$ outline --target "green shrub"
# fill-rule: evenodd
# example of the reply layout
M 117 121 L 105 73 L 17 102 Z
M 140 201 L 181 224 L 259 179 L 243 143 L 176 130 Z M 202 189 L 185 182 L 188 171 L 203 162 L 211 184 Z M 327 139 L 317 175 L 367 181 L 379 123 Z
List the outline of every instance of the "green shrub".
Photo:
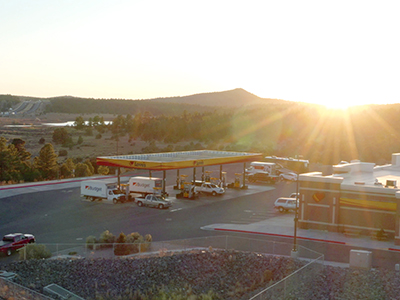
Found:
M 95 138 L 96 139 L 101 139 L 102 137 L 102 135 L 100 133 L 96 135 Z
M 116 239 L 115 237 L 110 231 L 106 230 L 101 234 L 99 239 L 99 243 L 105 244 L 109 244 L 107 245 L 102 245 L 102 247 L 112 247 L 112 245 L 115 241 Z
M 152 236 L 150 234 L 146 234 L 144 238 L 146 242 L 152 242 Z
M 99 166 L 98 169 L 98 174 L 102 175 L 106 175 L 109 174 L 109 168 L 106 166 Z
M 67 156 L 68 155 L 68 151 L 64 149 L 60 149 L 59 151 L 59 155 L 57 156 Z
M 130 254 L 129 251 L 128 245 L 126 243 L 125 245 L 126 239 L 126 235 L 122 232 L 121 232 L 116 240 L 117 245 L 116 243 L 114 250 L 114 254 L 118 256 L 119 255 L 126 255 Z
M 97 241 L 95 236 L 88 236 L 86 239 L 86 247 L 89 249 L 94 249 L 94 246 Z
M 19 251 L 19 258 L 20 260 L 37 259 L 44 259 L 49 258 L 52 256 L 50 251 L 49 251 L 45 245 L 37 244 L 29 244 Z
M 87 127 L 85 130 L 85 135 L 88 136 L 92 136 L 93 135 L 93 131 L 91 127 Z

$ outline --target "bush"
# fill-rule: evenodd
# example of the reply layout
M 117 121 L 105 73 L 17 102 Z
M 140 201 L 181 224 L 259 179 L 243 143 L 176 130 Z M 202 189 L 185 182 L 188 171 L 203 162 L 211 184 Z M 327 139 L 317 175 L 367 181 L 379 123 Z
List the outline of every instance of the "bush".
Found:
M 112 245 L 115 241 L 116 239 L 115 237 L 110 231 L 106 230 L 101 234 L 99 239 L 99 243 L 105 244 L 109 244 L 107 245 L 101 245 L 104 247 L 112 247 Z
M 117 245 L 115 246 L 114 250 L 114 254 L 118 256 L 122 255 L 126 255 L 130 254 L 129 251 L 128 246 L 126 243 L 125 245 L 126 239 L 125 233 L 121 232 L 116 240 Z
M 45 142 L 45 139 L 43 137 L 39 139 L 39 144 L 43 144 L 44 146 Z
M 51 252 L 47 249 L 45 245 L 31 244 L 29 244 L 24 248 L 19 251 L 19 258 L 20 260 L 39 259 L 46 259 L 52 257 Z
M 102 137 L 102 135 L 100 133 L 96 135 L 95 138 L 96 139 L 101 139 Z
M 106 175 L 109 174 L 109 168 L 106 166 L 99 166 L 98 169 L 98 174 L 102 175 Z
M 93 131 L 91 127 L 87 127 L 85 130 L 85 135 L 88 136 L 92 136 L 93 135 Z
M 94 249 L 95 247 L 94 245 L 97 241 L 95 236 L 88 236 L 86 239 L 86 245 L 87 249 Z
M 59 150 L 59 152 L 58 156 L 67 156 L 68 155 L 68 151 L 64 149 L 60 149 L 62 150 Z

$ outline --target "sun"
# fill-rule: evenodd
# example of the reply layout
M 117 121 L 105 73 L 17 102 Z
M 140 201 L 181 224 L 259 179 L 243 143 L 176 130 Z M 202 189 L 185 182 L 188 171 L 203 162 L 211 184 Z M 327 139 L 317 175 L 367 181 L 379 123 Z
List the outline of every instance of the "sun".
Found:
M 341 110 L 345 111 L 346 110 L 354 104 L 352 104 L 347 102 L 341 101 L 332 101 L 328 103 L 324 103 L 324 106 L 328 109 L 337 110 Z

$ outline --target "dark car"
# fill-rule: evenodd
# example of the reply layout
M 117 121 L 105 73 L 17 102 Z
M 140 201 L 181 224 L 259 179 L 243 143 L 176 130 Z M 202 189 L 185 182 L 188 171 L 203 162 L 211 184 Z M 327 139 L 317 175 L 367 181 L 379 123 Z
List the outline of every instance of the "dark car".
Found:
M 267 173 L 263 173 L 259 172 L 248 176 L 248 181 L 251 182 L 263 182 L 274 183 L 280 180 L 278 176 L 271 176 Z

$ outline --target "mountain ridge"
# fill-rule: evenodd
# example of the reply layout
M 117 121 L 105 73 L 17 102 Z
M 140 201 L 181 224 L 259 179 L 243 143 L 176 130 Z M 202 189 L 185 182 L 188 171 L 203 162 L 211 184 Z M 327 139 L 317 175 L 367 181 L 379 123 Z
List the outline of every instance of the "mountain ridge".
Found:
M 236 89 L 214 92 L 208 92 L 182 96 L 162 97 L 143 99 L 126 99 L 110 98 L 106 99 L 102 98 L 89 98 L 73 96 L 69 95 L 49 97 L 16 96 L 7 94 L 8 95 L 0 95 L 0 100 L 5 97 L 17 99 L 21 101 L 59 100 L 62 99 L 67 100 L 71 99 L 78 100 L 76 99 L 104 101 L 112 100 L 135 101 L 143 101 L 167 103 L 176 103 L 206 106 L 242 107 L 243 106 L 271 103 L 289 103 L 292 101 L 268 98 L 262 98 L 241 88 L 236 88 Z

